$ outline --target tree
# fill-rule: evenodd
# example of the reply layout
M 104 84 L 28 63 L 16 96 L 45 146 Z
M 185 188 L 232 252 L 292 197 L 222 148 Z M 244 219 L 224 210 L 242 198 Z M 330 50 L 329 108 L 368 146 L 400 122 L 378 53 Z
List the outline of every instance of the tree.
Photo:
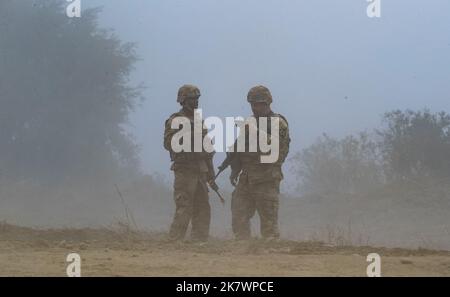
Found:
M 382 145 L 385 162 L 386 171 L 392 179 L 404 179 L 426 177 L 433 177 L 441 178 L 450 177 L 450 115 L 444 112 L 432 113 L 427 109 L 424 110 L 415 112 L 410 110 L 402 111 L 398 110 L 386 113 L 384 119 L 387 127 L 377 132 L 383 138 Z
M 138 172 L 138 148 L 130 134 L 125 130 L 129 115 L 139 101 L 141 88 L 129 86 L 128 77 L 137 59 L 133 44 L 123 43 L 110 31 L 99 29 L 97 22 L 98 9 L 85 10 L 80 19 L 69 19 L 64 12 L 67 2 L 54 0 L 26 1 L 2 0 L 0 4 L 0 146 L 0 159 L 1 175 L 10 179 L 30 179 L 48 182 L 59 182 L 70 179 L 90 180 L 94 177 L 98 178 Z
M 368 190 L 372 187 L 382 184 L 384 178 L 377 144 L 365 133 L 361 133 L 356 136 L 351 135 L 339 140 L 332 138 L 325 134 L 309 147 L 298 153 L 293 158 L 294 164 L 293 171 L 299 178 L 300 182 L 298 189 L 304 194 L 316 194 L 321 195 L 354 193 Z

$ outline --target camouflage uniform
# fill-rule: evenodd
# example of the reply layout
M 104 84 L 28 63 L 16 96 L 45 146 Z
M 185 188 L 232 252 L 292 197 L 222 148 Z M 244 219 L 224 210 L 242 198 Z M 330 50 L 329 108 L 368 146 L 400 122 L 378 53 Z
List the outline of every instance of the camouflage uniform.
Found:
M 165 123 L 164 144 L 165 149 L 169 151 L 172 162 L 171 170 L 173 170 L 175 178 L 174 183 L 174 197 L 176 208 L 169 234 L 171 239 L 180 240 L 184 238 L 189 224 L 192 221 L 192 240 L 206 241 L 209 235 L 210 219 L 210 206 L 209 202 L 207 181 L 214 177 L 214 171 L 212 163 L 213 153 L 201 152 L 184 152 L 175 153 L 171 147 L 171 140 L 173 135 L 179 130 L 171 128 L 172 120 L 176 117 L 186 117 L 191 121 L 192 135 L 193 135 L 194 120 L 193 115 L 190 115 L 183 109 L 178 112 L 171 115 Z M 178 102 L 182 102 L 183 98 L 200 96 L 200 91 L 194 86 L 190 85 L 186 85 L 180 88 L 178 96 Z M 203 125 L 202 136 L 206 137 L 207 131 Z
M 278 160 L 274 163 L 260 163 L 261 152 L 248 152 L 247 147 L 246 152 L 240 152 L 236 153 L 237 160 L 239 165 L 232 169 L 232 176 L 237 176 L 239 173 L 239 181 L 232 196 L 232 229 L 237 239 L 247 239 L 251 236 L 250 219 L 258 212 L 260 219 L 260 228 L 262 237 L 267 238 L 279 238 L 278 223 L 279 193 L 280 183 L 283 178 L 282 168 L 281 167 L 289 151 L 289 146 L 290 140 L 287 120 L 281 115 L 272 112 L 268 117 L 268 127 L 270 130 L 270 117 L 275 117 L 279 118 L 279 155 Z M 272 102 L 272 98 L 268 89 L 262 86 L 258 86 L 250 90 L 248 98 L 249 102 L 260 100 L 270 103 Z M 247 134 L 248 130 L 243 133 Z

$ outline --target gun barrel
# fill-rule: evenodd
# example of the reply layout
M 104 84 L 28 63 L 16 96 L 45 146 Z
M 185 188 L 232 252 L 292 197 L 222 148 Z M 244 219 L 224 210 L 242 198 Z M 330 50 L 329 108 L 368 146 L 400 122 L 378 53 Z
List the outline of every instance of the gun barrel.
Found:
M 222 204 L 225 204 L 225 200 L 222 196 L 218 190 L 214 190 L 215 192 L 218 196 Z
M 228 161 L 226 160 L 217 168 L 219 169 L 216 175 L 215 176 L 214 180 L 216 180 L 219 175 L 230 165 L 226 163 Z

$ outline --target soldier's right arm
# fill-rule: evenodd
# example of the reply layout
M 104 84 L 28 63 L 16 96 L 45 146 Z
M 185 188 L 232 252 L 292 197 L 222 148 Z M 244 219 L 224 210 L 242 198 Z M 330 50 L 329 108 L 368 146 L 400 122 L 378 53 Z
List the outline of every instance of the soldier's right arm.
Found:
M 237 151 L 237 138 L 233 146 L 233 152 L 228 152 L 227 154 L 227 158 L 230 158 L 229 164 L 231 169 L 230 177 L 230 181 L 233 186 L 236 186 L 240 172 L 242 171 L 242 168 L 240 159 L 240 155 Z
M 171 153 L 173 153 L 171 142 L 173 136 L 177 131 L 176 129 L 172 129 L 171 126 L 171 125 L 173 117 L 172 115 L 170 118 L 166 120 L 165 124 L 164 139 L 164 148 L 170 152 Z

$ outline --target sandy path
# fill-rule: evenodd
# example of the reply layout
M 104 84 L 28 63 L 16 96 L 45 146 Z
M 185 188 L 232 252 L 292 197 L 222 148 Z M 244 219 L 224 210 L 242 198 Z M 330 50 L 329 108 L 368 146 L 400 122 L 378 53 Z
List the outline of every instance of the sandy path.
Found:
M 366 258 L 369 253 L 375 252 L 381 255 L 381 270 L 383 276 L 450 276 L 450 252 L 421 250 L 391 249 L 368 247 L 331 247 L 320 243 L 284 241 L 273 243 L 266 243 L 259 241 L 238 242 L 223 240 L 215 240 L 203 245 L 191 243 L 167 243 L 160 235 L 120 233 L 108 230 L 54 230 L 40 231 L 10 226 L 0 230 L 0 276 L 66 276 L 66 256 L 72 252 L 80 253 L 81 259 L 81 271 L 83 276 L 366 276 L 367 265 Z

